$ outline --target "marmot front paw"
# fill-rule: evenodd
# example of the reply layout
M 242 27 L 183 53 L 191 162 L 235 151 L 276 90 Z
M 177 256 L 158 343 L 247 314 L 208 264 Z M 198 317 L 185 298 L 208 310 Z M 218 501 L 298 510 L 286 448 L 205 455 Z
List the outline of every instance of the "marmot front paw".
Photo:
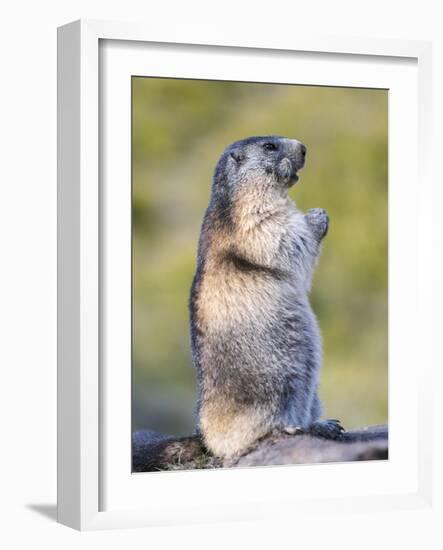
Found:
M 308 211 L 305 215 L 306 220 L 310 226 L 315 236 L 320 240 L 325 237 L 328 231 L 329 223 L 329 218 L 325 210 L 320 208 L 313 208 Z

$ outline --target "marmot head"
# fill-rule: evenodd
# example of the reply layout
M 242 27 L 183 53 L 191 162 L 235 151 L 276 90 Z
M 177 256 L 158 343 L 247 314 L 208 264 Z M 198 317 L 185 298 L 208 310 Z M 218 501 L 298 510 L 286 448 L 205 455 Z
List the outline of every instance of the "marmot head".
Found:
M 298 171 L 305 165 L 306 147 L 297 140 L 278 136 L 260 136 L 247 138 L 233 143 L 225 149 L 217 165 L 214 176 L 214 190 L 232 192 L 241 186 L 244 191 L 247 186 L 255 186 L 264 185 L 269 189 L 286 190 L 298 181 Z

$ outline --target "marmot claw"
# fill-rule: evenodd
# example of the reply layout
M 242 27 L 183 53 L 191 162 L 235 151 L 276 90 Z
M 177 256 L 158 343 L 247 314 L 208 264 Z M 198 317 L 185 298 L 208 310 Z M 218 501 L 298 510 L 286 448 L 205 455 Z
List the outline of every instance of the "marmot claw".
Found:
M 311 435 L 328 439 L 339 439 L 345 430 L 337 419 L 326 419 L 324 420 L 319 420 L 315 422 L 309 427 L 308 431 Z

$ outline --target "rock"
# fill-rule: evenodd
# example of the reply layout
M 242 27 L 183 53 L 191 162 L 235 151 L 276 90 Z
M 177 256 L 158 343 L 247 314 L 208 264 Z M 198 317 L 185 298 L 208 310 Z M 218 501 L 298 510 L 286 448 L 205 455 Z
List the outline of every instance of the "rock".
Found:
M 254 447 L 242 456 L 234 460 L 224 462 L 210 453 L 205 447 L 198 436 L 193 436 L 178 438 L 148 430 L 141 430 L 133 433 L 133 471 L 138 472 L 229 467 L 247 467 L 256 466 L 358 461 L 369 460 L 388 460 L 388 426 L 382 425 L 342 433 L 338 439 L 331 440 L 308 434 L 291 435 L 283 433 L 270 434 L 256 443 Z

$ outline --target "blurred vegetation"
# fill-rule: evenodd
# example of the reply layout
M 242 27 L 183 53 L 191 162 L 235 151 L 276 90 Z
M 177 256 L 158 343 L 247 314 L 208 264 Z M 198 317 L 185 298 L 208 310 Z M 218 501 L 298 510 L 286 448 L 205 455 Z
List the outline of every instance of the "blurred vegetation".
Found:
M 387 422 L 387 178 L 387 91 L 379 90 L 164 79 L 134 77 L 132 85 L 133 225 L 133 429 L 149 428 L 177 435 L 190 434 L 194 427 L 195 376 L 190 353 L 187 300 L 194 271 L 199 228 L 208 200 L 213 169 L 222 151 L 230 142 L 252 135 L 278 134 L 299 139 L 308 146 L 307 164 L 291 194 L 299 208 L 323 207 L 329 212 L 331 223 L 313 284 L 312 301 L 324 337 L 324 360 L 320 390 L 328 417 L 339 418 L 347 428 Z

